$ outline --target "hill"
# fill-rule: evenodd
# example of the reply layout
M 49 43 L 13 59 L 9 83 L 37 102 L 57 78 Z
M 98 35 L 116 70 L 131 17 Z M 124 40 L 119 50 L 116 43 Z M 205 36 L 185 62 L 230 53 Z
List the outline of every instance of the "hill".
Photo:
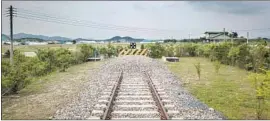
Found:
M 22 33 L 17 33 L 19 34 L 14 34 L 13 37 L 15 39 L 30 38 L 35 38 L 43 40 L 50 40 L 48 41 L 53 40 L 64 40 L 65 41 L 72 40 L 72 39 L 64 37 L 59 36 L 55 36 L 49 37 L 51 36 L 37 35 Z
M 2 34 L 1 37 L 1 41 L 8 41 L 10 39 L 9 36 L 5 35 L 6 34 Z
M 124 37 L 116 36 L 114 37 L 113 37 L 109 39 L 105 40 L 108 41 L 121 42 L 140 42 L 144 40 L 145 39 L 137 39 L 127 36 Z
M 144 40 L 145 39 L 138 39 L 127 36 L 122 37 L 120 36 L 115 36 L 109 39 L 101 40 L 89 39 L 79 38 L 75 39 L 71 39 L 66 37 L 56 36 L 51 36 L 53 37 L 42 35 L 37 35 L 22 33 L 17 33 L 19 34 L 14 34 L 13 36 L 14 40 L 19 42 L 24 41 L 40 41 L 38 42 L 46 41 L 50 41 L 54 40 L 59 41 L 69 41 L 73 40 L 80 41 L 103 41 L 120 42 L 140 42 Z M 9 36 L 8 36 L 4 34 L 2 34 L 2 41 L 6 41 L 9 40 Z

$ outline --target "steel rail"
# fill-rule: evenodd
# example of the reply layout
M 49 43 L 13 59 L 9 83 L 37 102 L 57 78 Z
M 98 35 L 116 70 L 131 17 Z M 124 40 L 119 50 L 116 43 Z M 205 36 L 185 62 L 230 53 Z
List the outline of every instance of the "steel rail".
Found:
M 157 92 L 157 91 L 152 81 L 152 80 L 147 72 L 145 72 L 146 76 L 148 77 L 147 82 L 149 86 L 152 93 L 152 95 L 157 106 L 158 108 L 159 113 L 160 111 L 161 116 L 161 120 L 169 120 L 169 117 L 166 110 L 165 109 Z
M 105 112 L 102 118 L 102 120 L 109 120 L 110 119 L 110 115 L 112 111 L 113 103 L 113 102 L 115 99 L 117 95 L 119 87 L 123 78 L 123 72 L 122 70 L 119 78 L 119 79 L 116 84 L 115 84 L 113 89 L 112 92 L 111 97 L 108 104 L 106 110 L 105 108 Z

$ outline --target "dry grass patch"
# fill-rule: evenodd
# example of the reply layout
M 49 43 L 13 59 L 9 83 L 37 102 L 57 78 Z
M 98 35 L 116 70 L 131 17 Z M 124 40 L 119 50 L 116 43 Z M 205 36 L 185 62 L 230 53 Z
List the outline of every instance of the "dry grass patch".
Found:
M 56 72 L 44 77 L 38 79 L 34 82 L 21 91 L 18 95 L 13 95 L 12 97 L 2 97 L 2 119 L 22 119 L 26 120 L 31 119 L 49 119 L 52 117 L 59 107 L 65 105 L 69 101 L 80 91 L 80 87 L 90 78 L 93 71 L 99 67 L 103 62 L 90 62 L 82 64 L 73 66 L 68 69 L 67 72 L 61 72 L 63 73 Z M 14 97 L 18 96 L 20 97 Z

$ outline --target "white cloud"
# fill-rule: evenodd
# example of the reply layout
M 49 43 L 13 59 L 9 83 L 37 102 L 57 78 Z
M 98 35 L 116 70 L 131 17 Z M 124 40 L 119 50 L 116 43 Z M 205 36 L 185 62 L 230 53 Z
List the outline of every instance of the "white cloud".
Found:
M 211 6 L 221 6 L 219 7 L 206 7 L 201 5 L 208 3 L 198 3 L 175 1 L 167 1 L 169 2 L 161 1 L 130 1 L 132 2 L 124 1 L 66 1 L 44 1 L 40 2 L 26 1 L 3 1 L 2 11 L 11 4 L 15 7 L 46 13 L 58 16 L 66 16 L 80 20 L 87 20 L 99 23 L 113 24 L 113 25 L 137 27 L 142 28 L 147 28 L 166 29 L 181 30 L 178 32 L 165 32 L 161 33 L 155 32 L 144 32 L 146 31 L 135 32 L 121 31 L 98 29 L 91 27 L 81 27 L 36 21 L 32 20 L 18 18 L 14 18 L 14 33 L 25 32 L 23 33 L 40 34 L 51 36 L 63 36 L 73 38 L 94 38 L 101 39 L 110 38 L 113 36 L 129 36 L 141 38 L 155 39 L 166 38 L 187 38 L 190 32 L 193 36 L 198 36 L 205 31 L 221 31 L 224 27 L 228 30 L 263 28 L 270 27 L 270 16 L 266 14 L 263 14 L 257 11 L 249 15 L 240 13 L 249 9 L 237 9 L 237 5 L 230 7 L 234 10 L 226 10 L 226 6 L 230 6 L 229 2 L 223 5 L 217 5 L 213 3 Z M 9 23 L 8 18 L 4 17 L 2 23 L 3 33 L 9 33 Z M 252 32 L 252 36 L 269 36 L 269 32 L 256 32 Z M 251 9 L 260 8 L 259 2 L 250 7 L 246 7 Z M 270 9 L 262 9 L 259 11 L 265 11 L 270 12 Z M 240 6 L 246 5 L 249 3 L 243 2 Z M 212 10 L 217 12 L 208 12 Z M 270 2 L 264 2 L 269 4 Z

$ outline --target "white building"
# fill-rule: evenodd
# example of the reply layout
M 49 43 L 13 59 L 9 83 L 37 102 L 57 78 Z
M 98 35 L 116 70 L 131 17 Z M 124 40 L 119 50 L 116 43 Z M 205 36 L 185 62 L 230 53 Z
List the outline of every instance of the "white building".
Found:
M 71 42 L 67 42 L 64 44 L 74 44 Z
M 26 45 L 47 45 L 49 43 L 45 42 L 26 42 Z
M 82 44 L 86 44 L 97 43 L 94 41 L 80 41 L 77 43 Z

